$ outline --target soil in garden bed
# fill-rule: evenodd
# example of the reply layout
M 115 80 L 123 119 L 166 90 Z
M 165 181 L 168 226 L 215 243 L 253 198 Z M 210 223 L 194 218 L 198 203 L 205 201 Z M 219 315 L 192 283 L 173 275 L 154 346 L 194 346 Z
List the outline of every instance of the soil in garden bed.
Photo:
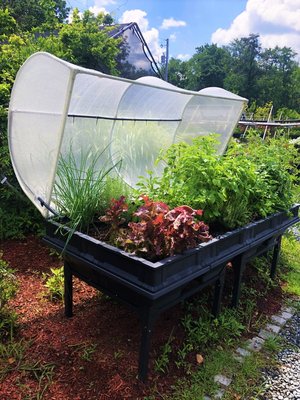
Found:
M 111 300 L 79 280 L 74 281 L 74 317 L 67 319 L 64 315 L 63 304 L 59 302 L 53 303 L 45 295 L 43 273 L 50 273 L 50 269 L 62 266 L 62 261 L 55 255 L 37 238 L 30 236 L 23 240 L 11 240 L 3 242 L 0 246 L 4 258 L 16 272 L 19 288 L 16 298 L 11 303 L 11 308 L 18 314 L 19 326 L 15 341 L 24 341 L 24 358 L 20 363 L 12 356 L 0 363 L 0 400 L 21 400 L 34 397 L 45 388 L 43 399 L 48 400 L 102 400 L 141 399 L 152 394 L 154 389 L 163 394 L 170 393 L 172 387 L 180 377 L 184 376 L 184 371 L 176 368 L 173 358 L 176 351 L 182 344 L 185 335 L 179 323 L 184 311 L 182 305 L 177 305 L 162 315 L 155 326 L 150 355 L 150 371 L 148 383 L 144 384 L 136 380 L 140 339 L 140 327 L 137 315 L 126 307 Z M 171 344 L 175 350 L 170 357 L 169 372 L 164 375 L 155 374 L 153 366 L 155 358 L 160 354 L 160 349 L 167 341 L 171 332 L 175 339 Z M 279 310 L 282 297 L 280 288 L 275 288 L 265 297 L 259 300 L 257 314 L 271 314 Z M 229 268 L 224 299 L 229 299 L 228 295 L 232 273 Z M 245 275 L 246 282 L 251 280 L 251 269 L 247 268 Z M 197 369 L 196 356 L 191 354 L 190 360 Z M 3 371 L 6 367 L 11 370 L 3 377 Z

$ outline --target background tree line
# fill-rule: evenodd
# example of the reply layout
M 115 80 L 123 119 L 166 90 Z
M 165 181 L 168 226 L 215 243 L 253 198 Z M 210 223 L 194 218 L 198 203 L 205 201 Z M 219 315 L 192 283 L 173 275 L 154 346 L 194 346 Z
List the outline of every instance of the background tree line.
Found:
M 297 112 L 290 112 L 291 116 L 300 117 L 300 66 L 295 60 L 296 53 L 289 47 L 277 47 L 270 49 L 263 49 L 260 44 L 259 35 L 252 34 L 247 37 L 233 40 L 228 46 L 218 47 L 214 44 L 206 44 L 196 48 L 196 52 L 187 62 L 172 58 L 169 63 L 169 81 L 175 85 L 186 89 L 197 90 L 211 86 L 218 86 L 238 94 L 249 99 L 249 105 L 253 110 L 257 106 L 261 106 L 272 101 L 275 113 L 280 109 L 290 109 Z
M 97 17 L 87 10 L 82 15 L 75 9 L 72 14 L 72 21 L 68 21 L 70 10 L 64 0 L 2 0 L 0 7 L 0 178 L 6 175 L 13 184 L 17 185 L 10 161 L 7 140 L 7 114 L 11 90 L 18 70 L 24 61 L 32 54 L 38 51 L 46 51 L 73 63 L 114 75 L 122 75 L 119 59 L 126 56 L 126 49 L 120 45 L 121 39 L 112 39 L 107 34 L 113 20 L 110 15 L 99 14 Z M 276 110 L 285 108 L 287 114 L 300 118 L 300 68 L 295 59 L 295 52 L 290 48 L 261 49 L 258 35 L 252 35 L 248 37 L 234 40 L 229 46 L 221 47 L 207 44 L 196 48 L 196 53 L 186 62 L 171 58 L 169 65 L 169 81 L 180 87 L 196 90 L 209 86 L 219 86 L 248 98 L 252 107 L 272 101 Z M 0 239 L 17 236 L 24 231 L 36 230 L 40 225 L 41 218 L 33 206 L 24 197 L 20 197 L 0 184 Z

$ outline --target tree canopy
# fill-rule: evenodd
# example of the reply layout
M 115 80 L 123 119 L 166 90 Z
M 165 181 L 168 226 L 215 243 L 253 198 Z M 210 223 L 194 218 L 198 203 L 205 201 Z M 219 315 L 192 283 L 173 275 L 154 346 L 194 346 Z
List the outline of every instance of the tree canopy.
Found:
M 275 110 L 285 107 L 300 111 L 300 81 L 300 66 L 295 60 L 296 53 L 289 47 L 262 49 L 258 34 L 252 34 L 247 37 L 233 40 L 228 46 L 219 47 L 215 44 L 206 44 L 196 48 L 196 52 L 187 62 L 172 58 L 169 64 L 169 81 L 174 84 L 183 88 L 194 90 L 199 90 L 206 87 L 213 86 L 221 87 L 238 94 L 249 99 L 250 104 L 263 105 L 271 101 Z

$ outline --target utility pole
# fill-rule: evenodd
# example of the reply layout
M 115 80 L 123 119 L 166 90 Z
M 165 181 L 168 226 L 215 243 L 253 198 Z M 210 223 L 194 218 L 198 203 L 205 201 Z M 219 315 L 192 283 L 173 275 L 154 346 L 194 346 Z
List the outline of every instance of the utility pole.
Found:
M 169 54 L 169 39 L 166 39 L 166 50 L 165 67 L 165 81 L 168 81 L 168 70 Z

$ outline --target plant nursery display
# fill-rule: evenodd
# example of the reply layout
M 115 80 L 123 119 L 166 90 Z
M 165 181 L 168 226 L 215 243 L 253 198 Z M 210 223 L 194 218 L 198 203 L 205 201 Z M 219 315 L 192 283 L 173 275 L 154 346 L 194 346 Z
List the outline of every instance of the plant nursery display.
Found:
M 219 312 L 226 266 L 231 261 L 234 270 L 232 304 L 237 306 L 243 269 L 249 259 L 273 249 L 273 259 L 270 273 L 274 277 L 280 245 L 281 236 L 287 228 L 299 221 L 299 205 L 293 205 L 293 172 L 299 155 L 293 145 L 283 138 L 262 141 L 259 137 L 249 137 L 245 143 L 234 142 L 230 137 L 247 100 L 219 88 L 209 88 L 196 92 L 179 89 L 155 77 L 144 77 L 131 81 L 78 67 L 45 53 L 37 53 L 29 58 L 19 71 L 12 93 L 9 111 L 9 147 L 14 170 L 24 192 L 45 217 L 46 233 L 44 240 L 48 245 L 62 252 L 64 259 L 64 298 L 66 316 L 72 316 L 72 277 L 76 276 L 105 293 L 126 303 L 139 313 L 141 324 L 141 338 L 139 368 L 139 378 L 145 380 L 147 375 L 150 341 L 154 323 L 162 311 L 198 292 L 207 285 L 215 285 L 212 312 L 215 316 Z

